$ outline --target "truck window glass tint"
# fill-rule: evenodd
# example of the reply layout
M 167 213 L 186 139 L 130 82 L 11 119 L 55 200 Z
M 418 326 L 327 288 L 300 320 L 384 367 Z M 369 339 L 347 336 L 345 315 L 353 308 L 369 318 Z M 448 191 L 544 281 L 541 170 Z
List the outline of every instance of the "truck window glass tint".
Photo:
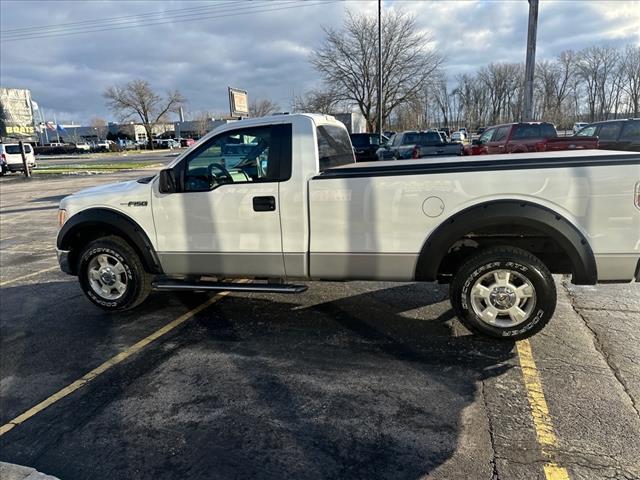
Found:
M 627 121 L 624 125 L 620 139 L 620 141 L 629 141 L 640 142 L 640 121 Z
M 593 125 L 585 128 L 576 133 L 576 136 L 594 136 L 597 126 Z
M 621 122 L 612 122 L 608 123 L 602 124 L 600 130 L 598 134 L 600 140 L 610 140 L 608 141 L 616 140 L 620 132 L 621 128 Z
M 504 127 L 500 127 L 497 129 L 493 139 L 491 140 L 494 142 L 502 141 L 506 139 L 508 135 L 509 131 L 511 127 L 510 126 L 506 126 Z
M 327 169 L 355 162 L 355 159 L 350 139 L 346 130 L 337 126 L 325 125 L 316 127 L 319 158 L 319 168 L 321 172 Z
M 555 127 L 551 124 L 541 124 L 540 126 L 541 132 L 541 136 L 544 138 L 553 138 L 557 137 L 557 133 Z
M 495 131 L 495 129 L 489 129 L 484 132 L 479 139 L 480 143 L 485 143 L 491 141 L 491 139 Z
M 213 138 L 192 154 L 187 161 L 184 184 L 185 191 L 203 191 L 210 190 L 221 184 L 230 183 L 241 183 L 277 180 L 277 166 L 270 162 L 271 127 L 259 127 L 227 132 Z

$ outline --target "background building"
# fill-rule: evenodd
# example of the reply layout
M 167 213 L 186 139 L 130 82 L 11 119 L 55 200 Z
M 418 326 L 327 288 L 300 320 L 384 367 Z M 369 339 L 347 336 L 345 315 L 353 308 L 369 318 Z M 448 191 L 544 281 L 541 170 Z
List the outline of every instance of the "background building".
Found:
M 346 113 L 338 113 L 332 114 L 335 118 L 341 122 L 346 126 L 349 133 L 367 133 L 367 126 L 365 117 L 359 112 L 348 112 Z

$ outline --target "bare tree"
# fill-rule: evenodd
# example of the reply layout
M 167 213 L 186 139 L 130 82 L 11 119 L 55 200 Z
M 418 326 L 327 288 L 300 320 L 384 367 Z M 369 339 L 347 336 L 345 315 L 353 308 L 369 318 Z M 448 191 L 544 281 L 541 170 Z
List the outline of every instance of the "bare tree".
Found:
M 299 112 L 317 113 L 330 114 L 337 113 L 342 104 L 339 94 L 332 89 L 325 89 L 323 90 L 312 90 L 302 95 L 295 96 L 292 100 L 292 111 Z
M 331 86 L 339 95 L 340 99 L 357 105 L 367 122 L 367 126 L 370 131 L 377 131 L 377 100 L 378 82 L 377 73 L 378 59 L 376 42 L 371 40 L 377 37 L 377 17 L 354 14 L 349 11 L 342 30 L 325 28 L 326 37 L 323 44 L 311 54 L 311 62 L 315 69 L 321 73 L 326 84 Z M 432 48 L 432 40 L 428 34 L 418 31 L 414 18 L 404 13 L 393 10 L 383 16 L 382 25 L 382 123 L 386 122 L 393 111 L 404 102 L 422 91 L 427 81 L 431 79 L 443 62 L 443 57 Z
M 271 115 L 279 111 L 280 107 L 274 102 L 270 100 L 266 99 L 252 100 L 249 105 L 249 117 L 261 117 Z
M 153 91 L 149 83 L 144 80 L 134 80 L 124 85 L 108 87 L 102 95 L 107 101 L 107 106 L 123 120 L 138 118 L 146 130 L 149 147 L 153 149 L 152 133 L 153 125 L 161 121 L 169 112 L 173 112 L 183 105 L 185 100 L 178 90 L 169 91 L 164 98 Z
M 97 137 L 100 141 L 106 139 L 108 132 L 108 125 L 107 121 L 99 117 L 95 117 L 90 120 L 90 126 L 93 127 Z
M 198 112 L 192 117 L 193 119 L 196 134 L 198 139 L 201 138 L 208 133 L 210 124 L 215 117 L 211 112 L 206 111 L 204 112 Z
M 640 116 L 640 46 L 627 45 L 622 58 L 623 89 L 627 96 L 627 113 L 634 117 Z

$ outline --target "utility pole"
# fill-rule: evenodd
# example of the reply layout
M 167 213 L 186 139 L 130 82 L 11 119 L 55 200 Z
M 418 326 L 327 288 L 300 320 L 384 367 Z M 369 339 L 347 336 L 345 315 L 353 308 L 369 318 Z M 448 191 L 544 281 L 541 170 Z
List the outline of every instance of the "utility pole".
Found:
M 535 58 L 537 31 L 538 7 L 538 0 L 529 0 L 529 6 L 528 30 L 527 45 L 525 75 L 524 106 L 523 107 L 522 121 L 529 121 L 533 120 L 533 100 L 534 80 Z
M 379 144 L 382 145 L 382 58 L 381 56 L 382 52 L 381 37 L 382 33 L 381 22 L 382 0 L 378 0 L 378 96 L 377 100 L 378 106 L 378 110 L 377 121 L 379 137 Z

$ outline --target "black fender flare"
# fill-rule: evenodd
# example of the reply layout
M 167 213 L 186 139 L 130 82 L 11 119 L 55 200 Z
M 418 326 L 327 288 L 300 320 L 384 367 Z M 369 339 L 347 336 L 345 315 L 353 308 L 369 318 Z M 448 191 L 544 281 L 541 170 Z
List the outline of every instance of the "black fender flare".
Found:
M 145 231 L 134 220 L 122 213 L 106 208 L 91 208 L 82 211 L 70 217 L 65 223 L 59 232 L 57 238 L 57 249 L 66 251 L 72 250 L 78 234 L 85 229 L 104 229 L 122 237 L 130 243 L 140 256 L 143 264 L 148 272 L 158 274 L 163 273 L 157 253 Z M 70 268 L 75 269 L 74 261 Z
M 506 225 L 520 225 L 534 228 L 554 239 L 567 255 L 572 266 L 572 283 L 580 285 L 591 285 L 597 283 L 597 269 L 594 254 L 586 238 L 573 224 L 561 215 L 546 207 L 531 202 L 514 200 L 498 200 L 475 205 L 459 212 L 436 228 L 428 237 L 422 247 L 415 270 L 415 280 L 420 281 L 436 281 L 440 263 L 454 243 L 468 233 L 478 228 Z

